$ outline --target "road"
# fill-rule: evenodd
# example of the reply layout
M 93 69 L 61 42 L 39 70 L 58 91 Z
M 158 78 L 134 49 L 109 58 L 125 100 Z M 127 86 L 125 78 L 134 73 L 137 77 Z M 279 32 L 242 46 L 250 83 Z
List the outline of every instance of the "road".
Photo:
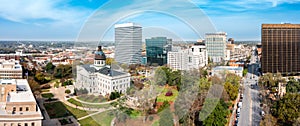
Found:
M 256 54 L 254 53 L 252 53 L 252 55 L 250 63 L 248 66 L 248 72 L 244 79 L 244 88 L 243 95 L 244 97 L 242 101 L 243 103 L 243 105 L 241 109 L 241 114 L 240 116 L 238 125 L 241 126 L 259 126 L 259 123 L 261 119 L 260 112 L 261 112 L 259 96 L 259 87 L 256 85 L 258 81 L 258 72 L 259 62 Z

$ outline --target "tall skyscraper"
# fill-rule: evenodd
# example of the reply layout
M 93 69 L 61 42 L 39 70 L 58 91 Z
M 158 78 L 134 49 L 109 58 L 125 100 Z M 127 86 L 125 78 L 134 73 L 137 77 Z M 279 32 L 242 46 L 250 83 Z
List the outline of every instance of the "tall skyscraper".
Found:
M 205 36 L 206 43 L 205 44 L 207 48 L 208 54 L 208 55 L 213 62 L 220 62 L 226 58 L 226 51 L 227 33 L 223 32 L 219 32 L 215 33 L 207 33 Z
M 131 64 L 140 64 L 142 45 L 142 28 L 141 26 L 134 23 L 125 23 L 123 24 L 116 24 L 115 27 L 115 58 L 116 62 L 120 63 Z
M 168 39 L 165 37 L 153 37 L 150 39 L 146 39 L 146 50 L 147 60 L 147 64 L 152 65 L 156 64 L 158 65 L 162 65 L 167 64 L 167 52 L 170 51 L 170 50 L 172 39 Z
M 261 34 L 262 48 L 262 72 L 265 73 L 269 72 L 272 73 L 281 72 L 279 73 L 286 74 L 299 73 L 300 71 L 300 24 L 262 24 Z

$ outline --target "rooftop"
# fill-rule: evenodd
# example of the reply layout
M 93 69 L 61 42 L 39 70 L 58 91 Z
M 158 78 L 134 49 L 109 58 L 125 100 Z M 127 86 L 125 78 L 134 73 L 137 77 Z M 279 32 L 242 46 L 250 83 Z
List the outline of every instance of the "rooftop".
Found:
M 135 26 L 138 27 L 142 27 L 138 24 L 134 23 L 129 22 L 131 23 L 116 24 L 115 23 L 115 28 L 126 27 L 131 27 Z
M 243 67 L 239 67 L 227 66 L 217 66 L 212 69 L 214 70 L 236 70 L 234 71 L 238 70 L 236 71 L 242 71 L 243 69 Z
M 17 91 L 15 92 L 9 92 L 9 96 L 7 98 L 7 102 L 35 102 L 35 99 L 32 93 L 28 83 L 26 79 L 1 79 L 0 82 L 2 84 L 16 84 Z
M 117 76 L 126 74 L 126 73 L 118 71 L 111 69 L 108 67 L 101 67 L 98 69 L 93 65 L 85 64 L 87 65 L 82 65 L 83 68 L 89 72 L 94 73 L 101 73 L 101 74 L 113 77 L 113 76 Z

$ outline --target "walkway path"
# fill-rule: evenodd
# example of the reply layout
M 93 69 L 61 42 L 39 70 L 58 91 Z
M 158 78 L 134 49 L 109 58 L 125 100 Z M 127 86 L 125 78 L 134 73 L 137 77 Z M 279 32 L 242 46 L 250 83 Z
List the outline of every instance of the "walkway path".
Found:
M 82 120 L 89 117 L 103 112 L 106 111 L 116 109 L 114 108 L 110 108 L 106 109 L 100 110 L 99 111 L 88 115 L 77 119 L 78 120 Z
M 117 99 L 111 101 L 96 103 L 94 103 L 83 101 L 79 99 L 75 96 L 73 97 L 72 98 L 82 103 L 87 104 L 94 105 L 98 105 L 109 104 L 113 102 L 117 101 Z

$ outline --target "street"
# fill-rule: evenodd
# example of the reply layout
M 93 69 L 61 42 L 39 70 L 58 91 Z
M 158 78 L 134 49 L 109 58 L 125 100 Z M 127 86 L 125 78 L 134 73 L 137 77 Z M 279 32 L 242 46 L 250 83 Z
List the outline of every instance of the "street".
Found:
M 241 109 L 241 112 L 238 125 L 241 126 L 259 126 L 260 120 L 261 120 L 260 111 L 261 113 L 259 94 L 258 79 L 258 72 L 259 62 L 256 54 L 254 52 L 250 60 L 250 64 L 248 66 L 248 72 L 244 79 L 243 88 L 244 86 L 243 95 L 244 97 L 242 101 L 243 103 L 243 105 Z

